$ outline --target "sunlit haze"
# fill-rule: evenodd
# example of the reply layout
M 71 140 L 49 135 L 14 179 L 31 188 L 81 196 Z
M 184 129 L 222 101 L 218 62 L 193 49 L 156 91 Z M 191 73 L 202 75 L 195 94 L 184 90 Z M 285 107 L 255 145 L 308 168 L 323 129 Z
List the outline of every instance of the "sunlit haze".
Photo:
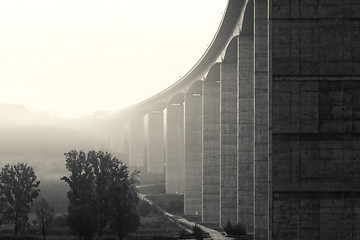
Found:
M 0 103 L 21 104 L 33 111 L 45 111 L 55 116 L 66 118 L 75 118 L 91 114 L 97 110 L 116 111 L 152 96 L 174 83 L 189 70 L 200 58 L 210 43 L 220 23 L 227 0 L 187 0 L 179 1 L 159 0 L 115 1 L 64 0 L 60 1 L 38 0 L 0 1 Z

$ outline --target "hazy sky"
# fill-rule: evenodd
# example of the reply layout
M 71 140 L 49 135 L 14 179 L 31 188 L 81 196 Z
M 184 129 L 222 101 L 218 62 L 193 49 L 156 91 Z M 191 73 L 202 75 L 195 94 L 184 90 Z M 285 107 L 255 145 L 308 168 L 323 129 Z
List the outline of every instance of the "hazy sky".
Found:
M 145 99 L 168 87 L 186 73 L 200 58 L 213 38 L 219 25 L 228 0 L 184 0 L 180 1 L 166 0 L 104 0 L 13 0 L 0 2 L 0 103 L 22 104 L 32 111 L 47 111 L 53 115 L 68 118 L 78 117 L 91 114 L 97 110 L 115 111 Z

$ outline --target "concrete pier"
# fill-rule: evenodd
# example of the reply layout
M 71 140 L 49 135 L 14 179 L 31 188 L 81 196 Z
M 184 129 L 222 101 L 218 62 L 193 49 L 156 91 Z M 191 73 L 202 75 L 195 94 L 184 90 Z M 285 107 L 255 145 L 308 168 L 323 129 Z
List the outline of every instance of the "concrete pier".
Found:
M 144 123 L 143 116 L 141 115 L 135 115 L 129 119 L 129 166 L 134 166 L 143 167 L 144 165 L 144 161 L 145 157 L 144 152 L 144 146 L 145 142 L 144 133 Z
M 196 82 L 197 88 L 185 95 L 184 105 L 185 127 L 184 133 L 185 147 L 185 170 L 184 193 L 184 214 L 202 216 L 202 91 L 201 93 L 202 86 L 202 82 Z
M 202 192 L 203 212 L 202 221 L 206 223 L 220 224 L 220 62 L 212 67 L 203 84 L 203 117 L 202 121 L 203 129 L 202 137 L 203 147 L 202 151 L 203 173 L 203 194 Z
M 239 48 L 238 85 L 238 166 L 238 222 L 244 224 L 249 233 L 253 233 L 254 215 L 253 203 L 254 199 L 253 193 L 254 191 L 254 170 L 253 166 L 254 152 L 254 38 L 253 33 L 254 19 L 254 14 L 253 1 L 251 0 L 247 4 L 241 33 L 239 37 Z
M 147 149 L 147 173 L 164 173 L 165 163 L 164 135 L 163 132 L 164 128 L 163 121 L 163 112 L 159 110 L 155 110 L 150 112 L 144 117 L 145 125 L 145 134 Z
M 237 223 L 237 196 L 238 174 L 237 151 L 237 93 L 237 61 L 238 37 L 234 37 L 230 43 L 227 49 L 224 61 L 220 67 L 220 220 L 221 226 L 225 225 L 229 220 L 232 224 Z
M 166 150 L 166 193 L 184 194 L 184 165 L 185 167 L 184 158 L 184 107 L 183 102 L 173 102 L 168 104 L 164 112 L 164 121 L 165 127 L 164 131 Z

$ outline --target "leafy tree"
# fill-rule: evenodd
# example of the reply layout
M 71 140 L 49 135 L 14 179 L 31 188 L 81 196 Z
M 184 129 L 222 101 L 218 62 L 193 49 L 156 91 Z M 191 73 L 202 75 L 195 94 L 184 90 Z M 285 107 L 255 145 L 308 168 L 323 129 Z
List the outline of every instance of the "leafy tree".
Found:
M 137 182 L 136 178 L 139 172 L 136 171 L 129 176 L 129 173 L 126 166 L 121 164 L 122 165 L 117 165 L 121 167 L 117 167 L 111 172 L 113 173 L 111 181 L 109 186 L 110 200 L 110 206 L 112 210 L 110 217 L 110 225 L 112 230 L 117 233 L 120 240 L 121 240 L 127 235 L 131 232 L 135 231 L 139 225 L 140 219 L 137 213 L 137 206 L 139 202 L 138 194 L 135 187 Z
M 69 201 L 69 208 L 68 208 L 70 228 L 77 234 L 86 239 L 90 239 L 94 235 L 96 231 L 101 235 L 104 228 L 110 226 L 118 235 L 120 239 L 125 236 L 130 232 L 136 230 L 139 224 L 139 218 L 137 214 L 136 209 L 139 200 L 135 185 L 138 172 L 135 172 L 129 175 L 127 168 L 122 162 L 115 158 L 112 158 L 111 154 L 103 151 L 91 151 L 86 154 L 82 151 L 78 152 L 73 150 L 65 154 L 66 158 L 66 167 L 72 174 L 68 177 L 65 176 L 61 179 L 69 184 L 70 190 L 67 194 Z
M 2 223 L 14 223 L 14 233 L 17 234 L 20 230 L 24 229 L 28 221 L 28 214 L 30 213 L 31 209 L 30 205 L 33 201 L 38 195 L 40 190 L 38 189 L 40 182 L 38 181 L 33 168 L 25 163 L 20 163 L 16 165 L 5 165 L 0 173 L 0 211 L 2 214 Z
M 46 235 L 51 223 L 52 223 L 54 210 L 48 203 L 45 199 L 41 198 L 35 202 L 35 212 L 43 238 L 43 240 L 46 240 Z
M 95 204 L 95 177 L 93 172 L 93 168 L 85 153 L 81 151 L 79 153 L 75 150 L 65 153 L 66 161 L 66 167 L 71 173 L 70 177 L 65 176 L 61 179 L 68 183 L 71 190 L 66 193 L 69 200 L 68 213 L 68 221 L 70 229 L 76 234 L 90 240 L 96 231 L 96 211 L 92 208 Z

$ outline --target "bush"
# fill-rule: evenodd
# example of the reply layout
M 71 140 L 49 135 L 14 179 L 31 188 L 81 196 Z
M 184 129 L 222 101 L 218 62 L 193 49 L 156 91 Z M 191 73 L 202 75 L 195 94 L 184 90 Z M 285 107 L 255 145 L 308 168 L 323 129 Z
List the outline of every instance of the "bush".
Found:
M 242 236 L 247 235 L 246 228 L 243 224 L 239 223 L 232 225 L 229 219 L 223 228 L 227 235 L 231 235 Z
M 195 239 L 200 240 L 204 239 L 203 238 L 203 235 L 204 233 L 200 226 L 196 225 L 195 224 L 192 228 L 194 235 Z
M 138 208 L 138 213 L 139 211 L 140 216 L 147 216 L 151 211 L 151 207 L 149 203 L 147 201 L 141 200 Z
M 179 238 L 182 239 L 186 236 L 186 229 L 184 228 L 180 230 L 179 234 Z
M 5 235 L 0 235 L 0 240 L 41 240 L 41 238 L 35 236 L 27 235 L 11 235 L 3 234 Z

